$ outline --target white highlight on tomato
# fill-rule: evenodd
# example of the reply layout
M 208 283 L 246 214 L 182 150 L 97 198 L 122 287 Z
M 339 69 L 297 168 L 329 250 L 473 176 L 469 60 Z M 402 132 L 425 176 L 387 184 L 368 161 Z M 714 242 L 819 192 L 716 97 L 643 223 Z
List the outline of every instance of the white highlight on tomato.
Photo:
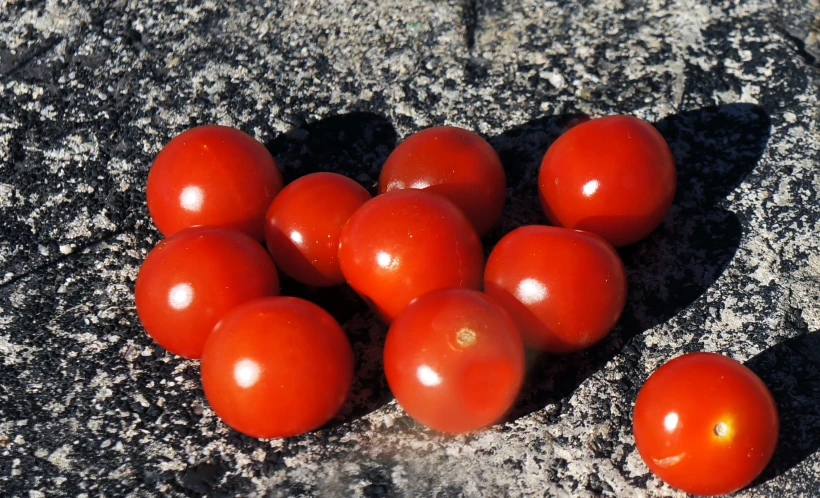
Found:
M 516 298 L 525 304 L 533 304 L 544 300 L 548 294 L 548 289 L 544 284 L 533 278 L 528 278 L 521 280 L 516 289 Z
M 303 237 L 301 233 L 297 231 L 291 231 L 289 235 L 290 240 L 296 244 L 300 246 L 303 242 Z
M 182 190 L 179 198 L 181 207 L 188 211 L 197 212 L 201 210 L 204 200 L 204 193 L 201 187 L 189 185 Z
M 582 190 L 584 195 L 588 197 L 593 195 L 597 191 L 599 187 L 599 182 L 596 180 L 592 180 L 583 185 Z
M 261 372 L 261 368 L 255 361 L 248 359 L 242 359 L 234 365 L 234 379 L 237 385 L 243 388 L 248 388 L 254 385 L 259 379 Z
M 665 416 L 664 421 L 664 426 L 667 432 L 672 432 L 676 429 L 679 422 L 679 415 L 675 412 L 671 412 Z
M 381 251 L 377 253 L 376 258 L 378 266 L 384 269 L 390 269 L 395 266 L 395 262 L 393 256 L 386 252 Z
M 180 310 L 187 308 L 192 303 L 194 296 L 194 291 L 192 287 L 189 283 L 180 283 L 171 288 L 168 294 L 168 302 L 173 309 Z
M 417 377 L 422 384 L 426 386 L 436 386 L 440 384 L 442 380 L 439 374 L 430 367 L 426 365 L 420 365 L 417 370 Z

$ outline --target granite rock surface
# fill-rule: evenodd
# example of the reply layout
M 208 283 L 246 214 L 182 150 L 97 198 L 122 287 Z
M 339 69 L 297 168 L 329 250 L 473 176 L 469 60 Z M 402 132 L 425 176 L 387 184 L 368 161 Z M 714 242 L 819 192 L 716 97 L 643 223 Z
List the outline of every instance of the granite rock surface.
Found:
M 657 366 L 686 351 L 716 351 L 746 363 L 770 386 L 781 412 L 781 438 L 773 462 L 740 497 L 820 496 L 820 169 L 820 73 L 820 6 L 816 0 L 666 0 L 274 1 L 0 0 L 0 496 L 79 496 L 683 496 L 650 474 L 634 448 L 630 409 L 640 385 Z M 354 345 L 358 368 L 352 398 L 338 418 L 322 430 L 287 440 L 259 441 L 227 429 L 210 410 L 199 387 L 197 363 L 170 355 L 151 342 L 136 319 L 132 294 L 139 264 L 161 237 L 152 225 L 144 201 L 145 180 L 153 157 L 172 136 L 194 125 L 214 123 L 238 127 L 259 139 L 275 154 L 287 180 L 318 170 L 343 172 L 372 189 L 382 162 L 400 139 L 421 128 L 442 123 L 465 127 L 484 135 L 501 155 L 508 173 L 509 194 L 502 221 L 485 239 L 487 248 L 515 226 L 545 222 L 534 190 L 538 164 L 548 145 L 580 115 L 632 114 L 654 123 L 671 144 L 679 170 L 679 191 L 664 224 L 646 240 L 621 251 L 631 286 L 627 308 L 613 334 L 590 350 L 569 356 L 531 358 L 526 386 L 509 420 L 478 433 L 456 437 L 442 436 L 415 424 L 392 400 L 379 363 L 385 329 L 350 290 L 316 291 L 285 281 L 284 292 L 316 300 L 342 322 Z

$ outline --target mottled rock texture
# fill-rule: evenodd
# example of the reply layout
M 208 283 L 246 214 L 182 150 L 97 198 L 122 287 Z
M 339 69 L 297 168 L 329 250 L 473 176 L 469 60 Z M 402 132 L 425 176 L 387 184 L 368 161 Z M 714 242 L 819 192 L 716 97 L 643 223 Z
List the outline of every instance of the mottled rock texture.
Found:
M 820 224 L 818 118 L 820 37 L 817 0 L 646 0 L 300 1 L 288 2 L 0 0 L 0 495 L 7 496 L 551 496 L 681 496 L 647 472 L 634 448 L 630 410 L 640 384 L 661 363 L 683 352 L 703 350 L 725 353 L 756 370 L 772 389 L 782 413 L 782 435 L 773 463 L 752 486 L 737 496 L 820 496 Z M 132 290 L 140 262 L 161 236 L 150 222 L 144 200 L 145 179 L 153 157 L 172 136 L 196 124 L 215 123 L 240 127 L 266 144 L 278 159 L 287 180 L 315 170 L 341 171 L 372 188 L 382 162 L 398 141 L 419 128 L 445 123 L 470 128 L 487 137 L 505 161 L 510 189 L 503 221 L 486 239 L 487 247 L 514 226 L 545 221 L 536 200 L 535 180 L 540 157 L 561 130 L 577 116 L 630 113 L 655 123 L 670 143 L 679 166 L 679 191 L 667 219 L 651 237 L 621 252 L 629 272 L 630 300 L 617 328 L 602 344 L 572 356 L 534 358 L 522 397 L 509 421 L 472 435 L 446 438 L 423 428 L 404 415 L 387 390 L 379 360 L 385 330 L 349 290 L 315 291 L 285 282 L 287 293 L 309 296 L 328 307 L 349 332 L 357 356 L 357 378 L 351 402 L 334 424 L 313 433 L 283 441 L 254 441 L 226 428 L 208 408 L 198 383 L 198 365 L 162 352 L 143 332 L 134 312 Z

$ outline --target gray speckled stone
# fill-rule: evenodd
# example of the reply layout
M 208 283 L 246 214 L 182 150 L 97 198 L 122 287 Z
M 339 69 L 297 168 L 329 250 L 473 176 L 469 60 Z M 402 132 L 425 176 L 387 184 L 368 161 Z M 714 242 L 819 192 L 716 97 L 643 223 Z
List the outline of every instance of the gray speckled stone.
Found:
M 769 384 L 781 410 L 782 436 L 773 464 L 741 496 L 820 496 L 820 307 L 818 91 L 818 1 L 690 0 L 507 1 L 251 2 L 109 0 L 105 1 L 0 1 L 0 492 L 5 496 L 452 496 L 677 496 L 642 465 L 631 434 L 631 406 L 642 381 L 663 362 L 686 351 L 718 351 L 748 364 Z M 239 435 L 217 421 L 198 386 L 198 366 L 161 351 L 144 334 L 134 313 L 132 291 L 139 263 L 159 238 L 144 205 L 144 183 L 153 156 L 172 136 L 197 123 L 234 125 L 256 136 L 275 153 L 288 180 L 314 170 L 342 171 L 372 188 L 381 164 L 397 141 L 421 127 L 446 123 L 474 129 L 488 138 L 506 163 L 510 192 L 504 218 L 486 239 L 487 247 L 516 225 L 543 222 L 534 183 L 541 154 L 575 116 L 629 113 L 654 122 L 669 141 L 679 166 L 679 192 L 664 225 L 646 240 L 621 251 L 629 273 L 630 299 L 618 327 L 603 343 L 575 356 L 533 358 L 525 389 L 509 421 L 475 434 L 447 438 L 417 425 L 392 401 L 381 371 L 380 350 L 385 330 L 349 290 L 315 291 L 285 282 L 285 291 L 322 302 L 343 323 L 354 344 L 358 365 L 353 397 L 337 420 L 322 430 L 289 440 L 257 441 Z

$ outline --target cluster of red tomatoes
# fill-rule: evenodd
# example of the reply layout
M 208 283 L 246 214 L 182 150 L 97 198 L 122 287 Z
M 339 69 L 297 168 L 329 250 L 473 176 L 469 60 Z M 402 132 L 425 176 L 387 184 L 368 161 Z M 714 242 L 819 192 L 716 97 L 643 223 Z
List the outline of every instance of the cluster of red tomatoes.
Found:
M 524 347 L 555 354 L 581 350 L 601 340 L 618 321 L 626 300 L 626 273 L 615 247 L 631 244 L 650 234 L 664 218 L 675 193 L 676 174 L 672 153 L 661 135 L 648 123 L 628 116 L 612 116 L 579 123 L 559 137 L 545 154 L 537 180 L 541 203 L 553 226 L 523 226 L 505 235 L 485 258 L 481 240 L 500 217 L 507 193 L 504 169 L 492 146 L 474 133 L 457 127 L 433 127 L 410 136 L 391 153 L 381 172 L 377 197 L 349 178 L 333 173 L 312 173 L 284 186 L 274 158 L 257 140 L 235 129 L 216 126 L 196 127 L 177 136 L 158 155 L 148 176 L 147 200 L 152 219 L 166 238 L 149 253 L 136 280 L 136 309 L 147 332 L 168 351 L 189 358 L 201 358 L 201 377 L 206 398 L 218 416 L 238 431 L 260 438 L 288 437 L 320 427 L 336 414 L 348 395 L 355 371 L 351 346 L 341 326 L 318 305 L 293 297 L 280 297 L 277 269 L 309 286 L 350 285 L 390 327 L 384 347 L 384 370 L 393 396 L 411 417 L 436 430 L 454 433 L 475 430 L 500 421 L 516 399 L 525 375 Z M 739 363 L 720 355 L 703 353 L 680 356 L 655 372 L 640 391 L 633 416 L 636 445 L 648 466 L 671 485 L 700 495 L 730 492 L 748 484 L 768 463 L 777 440 L 778 420 L 772 397 L 759 378 Z

